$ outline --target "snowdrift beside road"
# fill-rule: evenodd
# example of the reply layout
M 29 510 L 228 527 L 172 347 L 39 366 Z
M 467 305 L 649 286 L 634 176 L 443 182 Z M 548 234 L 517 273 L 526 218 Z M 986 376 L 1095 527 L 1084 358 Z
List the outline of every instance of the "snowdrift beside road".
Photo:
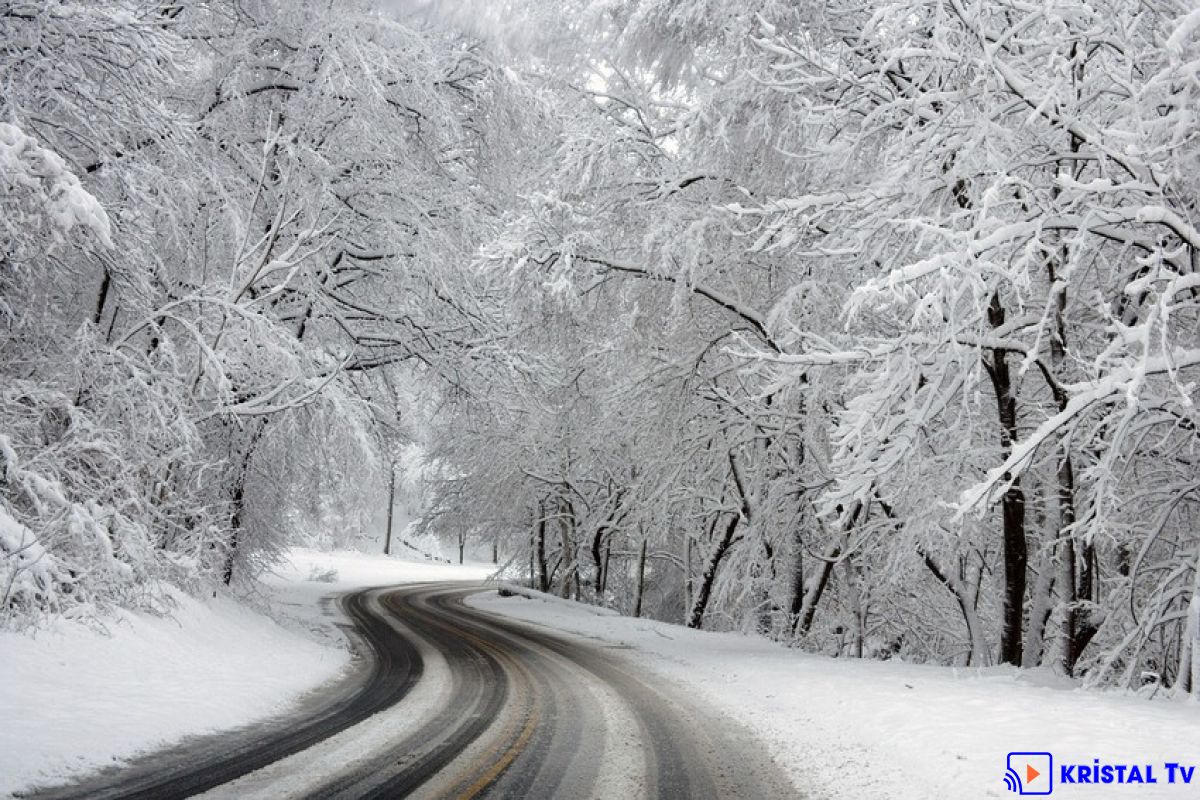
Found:
M 479 594 L 468 599 L 469 606 L 629 648 L 619 652 L 636 663 L 689 687 L 718 710 L 753 729 L 806 798 L 859 800 L 1005 797 L 1006 754 L 1011 751 L 1049 751 L 1059 763 L 1109 763 L 1154 764 L 1158 774 L 1164 761 L 1200 764 L 1200 708 L 1191 701 L 1146 701 L 1125 693 L 1088 691 L 1042 671 L 1024 671 L 1006 667 L 964 671 L 926 665 L 828 658 L 791 650 L 764 639 L 737 634 L 704 632 L 659 622 L 616 615 L 612 611 L 519 589 L 516 595 Z M 1161 773 L 1159 785 L 1130 787 L 1055 784 L 1055 798 L 1165 798 L 1191 796 L 1195 789 L 1166 783 Z
M 167 590 L 175 609 L 167 617 L 122 610 L 104 620 L 105 631 L 60 618 L 34 636 L 0 632 L 0 798 L 31 784 L 51 784 L 77 777 L 190 736 L 233 728 L 286 711 L 304 693 L 338 677 L 350 664 L 350 653 L 335 623 L 341 617 L 325 597 L 365 587 L 428 580 L 480 580 L 490 572 L 490 567 L 463 567 L 349 553 L 298 549 L 261 587 L 282 624 L 227 596 L 204 602 L 176 590 Z

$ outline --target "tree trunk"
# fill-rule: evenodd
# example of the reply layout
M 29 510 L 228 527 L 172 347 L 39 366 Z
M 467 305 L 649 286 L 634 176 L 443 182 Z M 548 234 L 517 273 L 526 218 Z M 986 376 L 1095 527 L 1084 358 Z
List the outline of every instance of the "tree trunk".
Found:
M 863 659 L 866 630 L 867 603 L 862 586 L 862 574 L 855 566 L 852 559 L 849 555 L 843 562 L 844 567 L 846 584 L 849 590 L 852 610 L 855 622 L 854 639 L 854 658 Z
M 686 625 L 692 628 L 701 628 L 704 616 L 720 564 L 731 544 L 741 519 L 740 515 L 732 514 L 714 547 L 707 561 L 696 590 L 696 595 L 688 614 Z
M 535 563 L 535 552 L 536 548 L 535 541 L 535 535 L 531 529 L 529 543 L 528 584 L 532 589 L 535 585 L 536 568 Z
M 111 274 L 106 267 L 103 271 L 101 282 L 98 291 L 98 295 L 93 317 L 93 324 L 98 328 L 103 318 L 104 309 L 109 295 L 111 284 Z
M 814 621 L 816 610 L 826 588 L 836 560 L 841 555 L 843 544 L 847 541 L 863 510 L 863 503 L 857 502 L 839 541 L 829 545 L 822 557 L 822 563 L 816 580 L 804 594 L 796 627 L 794 633 L 801 636 L 807 635 Z
M 231 516 L 231 530 L 222 575 L 223 582 L 227 586 L 231 585 L 234 573 L 235 563 L 241 535 L 244 507 L 244 480 L 245 464 L 243 465 L 240 476 L 234 486 L 231 501 L 233 508 Z
M 983 624 L 979 618 L 972 598 L 967 587 L 954 575 L 943 570 L 930 555 L 919 550 L 927 567 L 934 576 L 954 597 L 963 616 L 969 639 L 970 651 L 968 666 L 990 666 L 992 660 Z
M 684 544 L 684 556 L 683 560 L 684 576 L 683 586 L 684 598 L 684 608 L 690 610 L 693 602 L 693 594 L 694 586 L 692 568 L 692 559 L 693 541 L 691 535 L 685 533 Z
M 647 550 L 647 541 L 643 536 L 640 546 L 637 568 L 637 573 L 634 617 L 641 617 L 644 588 L 645 569 Z
M 240 543 L 241 523 L 241 513 L 240 506 L 243 500 L 244 492 L 240 486 L 235 489 L 233 501 L 237 509 L 231 517 L 232 525 L 222 575 L 223 584 L 230 586 L 232 582 L 237 551 Z
M 602 525 L 597 528 L 591 542 L 590 551 L 593 563 L 593 586 L 594 600 L 599 604 L 604 592 L 604 567 L 603 544 L 605 540 L 606 527 Z
M 606 540 L 602 565 L 600 589 L 602 593 L 606 592 L 609 575 L 612 545 L 611 537 Z
M 794 634 L 804 603 L 804 564 L 803 553 L 799 533 L 795 538 L 795 552 L 792 565 L 792 576 L 789 605 L 789 616 L 792 622 L 792 629 Z
M 538 572 L 538 590 L 544 593 L 548 592 L 550 587 L 550 581 L 548 573 L 545 544 L 546 528 L 545 507 L 543 502 L 539 501 L 538 512 L 538 517 L 536 525 L 536 556 Z
M 815 612 L 826 588 L 836 560 L 841 552 L 840 544 L 832 544 L 823 555 L 822 563 L 816 580 L 804 595 L 796 633 L 801 636 L 807 635 L 810 631 L 815 618 Z
M 1029 618 L 1025 638 L 1025 646 L 1023 652 L 1023 666 L 1031 668 L 1045 663 L 1048 658 L 1054 657 L 1046 651 L 1045 631 L 1053 610 L 1053 597 L 1056 582 L 1055 567 L 1058 560 L 1058 552 L 1053 552 L 1040 559 L 1035 581 L 1029 597 Z
M 384 555 L 390 555 L 390 549 L 392 540 L 393 530 L 394 501 L 395 493 L 395 466 L 393 462 L 390 467 L 389 495 L 387 511 L 387 526 L 384 553 Z
M 232 509 L 230 520 L 232 528 L 222 573 L 223 581 L 228 587 L 232 582 L 237 553 L 242 542 L 241 538 L 245 507 L 245 484 L 255 447 L 265 428 L 265 423 L 260 420 L 256 423 L 240 459 L 231 494 L 231 505 Z
M 1065 624 L 1066 644 L 1063 655 L 1063 668 L 1068 675 L 1072 675 L 1083 652 L 1098 630 L 1093 607 L 1094 574 L 1093 569 L 1095 558 L 1093 544 L 1076 538 L 1073 528 L 1077 520 L 1074 470 L 1068 442 L 1060 438 L 1062 451 L 1056 472 L 1056 497 L 1059 515 L 1057 538 L 1063 542 L 1064 573 L 1068 602 Z M 1066 297 L 1065 289 L 1058 294 L 1055 306 L 1055 323 L 1050 342 L 1051 362 L 1056 383 L 1051 387 L 1060 412 L 1066 409 L 1068 399 L 1057 384 L 1066 355 L 1065 326 L 1064 317 Z M 1056 277 L 1052 261 L 1049 278 L 1054 281 Z
M 1093 576 L 1094 548 L 1090 542 L 1082 542 L 1082 553 L 1078 552 L 1073 526 L 1077 520 L 1075 501 L 1075 481 L 1069 445 L 1065 439 L 1060 439 L 1062 453 L 1056 474 L 1059 515 L 1058 538 L 1065 543 L 1063 550 L 1068 597 L 1068 605 L 1065 624 L 1066 643 L 1063 666 L 1066 673 L 1072 675 L 1083 652 L 1097 631 L 1098 625 L 1092 604 L 1094 580 Z M 1053 326 L 1050 341 L 1050 357 L 1053 380 L 1052 390 L 1060 412 L 1066 409 L 1068 399 L 1058 383 L 1062 381 L 1067 349 L 1065 313 L 1068 300 L 1065 284 L 1057 293 L 1053 310 Z M 1078 101 L 1086 61 L 1078 58 L 1078 43 L 1073 43 L 1071 50 L 1073 88 Z M 1070 259 L 1068 245 L 1064 243 L 1055 257 L 1047 260 L 1048 278 L 1052 287 L 1058 283 L 1057 267 Z M 1069 162 L 1057 164 L 1056 171 L 1080 179 L 1085 162 L 1072 158 Z M 1069 148 L 1072 155 L 1080 152 L 1083 142 L 1073 131 L 1069 138 Z M 1052 195 L 1057 198 L 1061 190 L 1056 182 Z
M 1027 574 L 1027 545 L 1025 527 L 1025 497 L 1018 477 L 1013 478 L 1001 501 L 1003 536 L 1004 589 L 1002 610 L 1001 662 L 1021 666 L 1023 647 L 1023 621 Z M 1006 351 L 993 348 L 989 372 L 995 390 L 1001 437 L 1001 459 L 1007 459 L 1017 438 L 1017 403 Z M 1006 316 L 998 295 L 993 293 L 988 312 L 989 322 L 994 329 L 1003 326 Z
M 695 599 L 688 615 L 687 627 L 700 628 L 708 605 L 719 566 L 732 544 L 739 525 L 743 520 L 749 521 L 751 512 L 748 498 L 734 452 L 730 451 L 728 457 L 731 478 L 740 502 L 740 510 L 732 515 L 710 555 L 701 578 Z
M 558 521 L 561 540 L 562 557 L 564 566 L 559 593 L 562 598 L 567 599 L 571 598 L 572 582 L 576 583 L 576 596 L 578 592 L 578 566 L 572 534 L 575 526 L 575 519 L 573 507 L 569 501 L 564 498 L 560 497 L 558 503 L 559 516 Z
M 1063 667 L 1068 675 L 1072 675 L 1082 654 L 1098 630 L 1093 605 L 1093 579 L 1094 549 L 1090 543 L 1078 542 L 1068 530 L 1075 522 L 1073 470 L 1069 457 L 1065 452 L 1058 471 L 1060 514 L 1060 537 L 1065 537 L 1064 550 L 1065 567 L 1064 571 L 1069 582 L 1068 587 L 1069 604 L 1066 616 L 1066 644 Z
M 1199 550 L 1193 570 L 1192 593 L 1187 609 L 1179 669 L 1181 685 L 1184 691 L 1200 699 L 1200 552 Z

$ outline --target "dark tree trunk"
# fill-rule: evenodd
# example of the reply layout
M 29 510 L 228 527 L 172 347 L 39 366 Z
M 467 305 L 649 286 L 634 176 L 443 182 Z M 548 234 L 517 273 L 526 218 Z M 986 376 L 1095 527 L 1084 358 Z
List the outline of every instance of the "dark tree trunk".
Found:
M 1013 478 L 1001 501 L 1003 537 L 1004 587 L 1002 613 L 1001 662 L 1020 666 L 1022 661 L 1023 639 L 1023 621 L 1027 574 L 1027 544 L 1025 528 L 1025 497 L 1018 477 Z M 992 362 L 988 368 L 996 396 L 1001 438 L 1001 457 L 1006 459 L 1011 453 L 1017 434 L 1017 403 L 1006 351 L 992 349 Z M 993 294 L 988 311 L 989 322 L 994 329 L 1003 326 L 1006 316 L 998 295 Z
M 634 617 L 641 617 L 644 590 L 645 569 L 647 550 L 647 540 L 643 538 L 640 546 L 637 570 L 636 595 L 635 600 Z
M 222 576 L 224 584 L 228 586 L 232 583 L 236 558 L 239 545 L 244 513 L 244 484 L 250 456 L 248 452 L 243 458 L 233 490 L 231 500 L 233 510 L 231 516 L 231 531 Z
M 1072 675 L 1082 654 L 1098 630 L 1093 608 L 1095 550 L 1091 543 L 1083 542 L 1079 543 L 1069 534 L 1060 531 L 1060 536 L 1066 536 L 1064 553 L 1070 603 L 1067 615 L 1067 643 L 1064 666 L 1067 673 Z M 1059 470 L 1060 503 L 1063 510 L 1061 522 L 1064 528 L 1075 522 L 1073 468 L 1068 456 L 1064 454 Z
M 743 519 L 750 520 L 750 511 L 749 502 L 735 456 L 731 450 L 728 457 L 732 480 L 740 502 L 739 512 L 732 514 L 709 557 L 701 577 L 696 596 L 688 615 L 687 627 L 700 628 L 703 622 L 703 617 L 710 599 L 716 576 L 721 562 L 733 543 L 736 532 Z
M 606 540 L 604 550 L 604 554 L 602 564 L 600 588 L 601 593 L 605 592 L 607 588 L 607 584 L 609 577 L 612 543 L 611 537 Z
M 720 564 L 730 547 L 741 519 L 740 515 L 732 514 L 729 519 L 707 562 L 700 578 L 686 624 L 692 628 L 698 628 L 702 626 L 704 616 Z
M 222 574 L 225 585 L 231 585 L 238 550 L 242 543 L 242 534 L 245 512 L 245 485 L 256 445 L 265 429 L 265 423 L 260 420 L 254 423 L 254 429 L 240 458 L 231 493 L 231 531 Z
M 1061 441 L 1062 451 L 1057 469 L 1058 539 L 1063 542 L 1064 573 L 1067 582 L 1068 606 L 1066 618 L 1066 643 L 1063 667 L 1067 674 L 1073 674 L 1079 659 L 1098 629 L 1091 605 L 1094 585 L 1093 574 L 1094 546 L 1087 542 L 1077 542 L 1073 528 L 1077 520 L 1074 469 L 1068 442 L 1064 437 Z M 1048 381 L 1060 412 L 1065 410 L 1069 399 L 1061 387 L 1067 352 L 1065 315 L 1067 300 L 1066 288 L 1056 295 L 1054 309 L 1054 325 L 1050 339 L 1050 357 L 1052 376 Z M 1048 259 L 1048 277 L 1052 285 L 1057 281 L 1057 264 L 1066 262 L 1069 254 L 1065 244 L 1055 259 Z M 1078 152 L 1082 143 L 1072 135 L 1071 152 Z M 1081 168 L 1077 163 L 1069 166 L 1078 173 Z
M 395 494 L 395 467 L 393 463 L 390 470 L 389 491 L 387 513 L 387 525 L 384 552 L 385 555 L 390 555 L 390 549 L 392 540 L 393 532 L 394 500 Z
M 694 586 L 692 567 L 692 538 L 690 534 L 685 534 L 684 549 L 684 581 L 683 585 L 684 593 L 684 606 L 685 610 L 690 610 L 692 605 Z
M 236 554 L 237 549 L 239 545 L 240 531 L 240 524 L 235 519 L 235 526 L 231 532 L 228 549 L 226 555 L 222 578 L 225 585 L 228 586 L 232 584 Z
M 799 616 L 794 633 L 803 636 L 808 634 L 815 619 L 816 610 L 827 586 L 834 566 L 842 551 L 842 542 L 846 541 L 856 525 L 863 510 L 863 505 L 860 501 L 854 505 L 841 541 L 830 544 L 822 557 L 822 562 L 815 582 L 803 594 Z
M 549 591 L 550 579 L 548 572 L 545 544 L 546 530 L 545 508 L 543 504 L 539 501 L 538 516 L 536 524 L 536 554 L 538 586 L 539 591 L 544 593 Z
M 93 324 L 99 327 L 102 320 L 105 307 L 110 290 L 111 284 L 111 275 L 107 267 L 103 272 L 101 283 L 98 292 L 97 301 L 93 316 Z
M 598 527 L 590 545 L 590 553 L 593 561 L 594 579 L 593 586 L 594 598 L 598 603 L 604 592 L 604 566 L 603 545 L 607 528 L 603 525 Z
M 840 545 L 834 544 L 824 555 L 817 579 L 802 601 L 802 612 L 799 619 L 796 632 L 803 637 L 810 631 L 815 618 L 816 610 L 827 586 L 835 563 L 841 552 Z

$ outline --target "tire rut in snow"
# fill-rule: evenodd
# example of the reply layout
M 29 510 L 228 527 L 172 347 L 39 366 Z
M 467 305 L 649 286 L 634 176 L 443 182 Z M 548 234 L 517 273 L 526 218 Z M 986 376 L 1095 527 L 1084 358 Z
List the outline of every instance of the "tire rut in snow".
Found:
M 35 800 L 180 800 L 206 791 L 256 771 L 280 759 L 299 752 L 358 723 L 401 700 L 422 676 L 423 664 L 416 647 L 369 604 L 370 592 L 364 591 L 347 595 L 341 602 L 369 652 L 370 669 L 318 693 L 316 701 L 298 714 L 229 732 L 189 740 L 177 746 L 135 759 L 124 767 L 109 769 L 76 784 L 18 793 L 17 797 Z

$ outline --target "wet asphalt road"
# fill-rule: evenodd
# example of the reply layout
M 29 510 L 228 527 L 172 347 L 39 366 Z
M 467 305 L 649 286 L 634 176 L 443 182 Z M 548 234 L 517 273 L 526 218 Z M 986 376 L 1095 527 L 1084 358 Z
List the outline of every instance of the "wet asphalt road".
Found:
M 352 626 L 347 630 L 362 654 L 358 669 L 341 682 L 309 695 L 289 716 L 229 733 L 190 740 L 74 785 L 26 795 L 35 798 L 185 798 L 207 793 L 210 797 L 318 798 L 481 797 L 514 798 L 767 798 L 798 796 L 746 729 L 688 699 L 683 692 L 642 670 L 612 645 L 538 628 L 467 607 L 461 600 L 482 588 L 453 584 L 425 584 L 348 594 L 339 601 Z

